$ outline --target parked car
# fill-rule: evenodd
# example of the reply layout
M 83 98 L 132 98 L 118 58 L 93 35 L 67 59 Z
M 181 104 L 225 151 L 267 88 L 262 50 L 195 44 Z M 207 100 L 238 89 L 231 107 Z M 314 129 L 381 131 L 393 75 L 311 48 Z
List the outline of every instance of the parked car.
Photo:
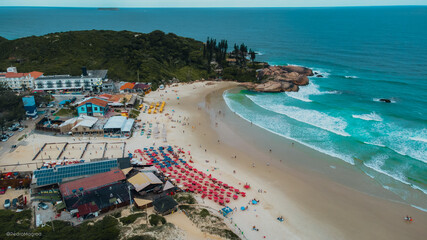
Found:
M 15 197 L 12 201 L 12 208 L 17 208 L 18 199 L 16 198 Z
M 5 193 L 7 189 L 5 187 L 1 187 L 3 188 L 0 188 L 0 194 L 5 194 Z
M 11 204 L 10 205 L 10 200 L 8 199 L 6 199 L 4 203 L 4 208 L 7 209 L 9 208 Z
M 1 139 L 3 142 L 9 141 L 7 140 L 10 139 L 6 136 Z
M 11 148 L 13 149 L 17 147 L 17 145 L 12 145 Z
M 44 210 L 48 209 L 49 207 L 46 203 L 42 202 L 41 201 L 38 205 L 38 207 Z
M 22 127 L 21 127 L 17 130 L 20 132 L 21 132 L 25 129 Z
M 15 134 L 11 132 L 12 133 L 7 133 L 8 136 L 11 137 Z

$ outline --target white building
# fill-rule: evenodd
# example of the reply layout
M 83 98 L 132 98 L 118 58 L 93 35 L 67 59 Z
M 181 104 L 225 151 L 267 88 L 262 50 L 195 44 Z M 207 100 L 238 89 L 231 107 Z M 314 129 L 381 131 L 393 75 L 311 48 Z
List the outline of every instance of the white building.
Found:
M 16 67 L 9 67 L 8 69 L 7 67 L 7 72 L 0 73 L 0 82 L 7 85 L 7 86 L 13 90 L 18 91 L 28 89 L 34 89 L 34 81 L 40 77 L 43 76 L 43 73 L 35 71 L 28 73 L 18 73 Z
M 65 90 L 85 90 L 94 91 L 101 88 L 102 82 L 106 79 L 108 70 L 87 70 L 83 67 L 81 76 L 61 75 L 56 75 L 44 76 L 37 78 L 34 84 L 36 90 L 50 91 Z

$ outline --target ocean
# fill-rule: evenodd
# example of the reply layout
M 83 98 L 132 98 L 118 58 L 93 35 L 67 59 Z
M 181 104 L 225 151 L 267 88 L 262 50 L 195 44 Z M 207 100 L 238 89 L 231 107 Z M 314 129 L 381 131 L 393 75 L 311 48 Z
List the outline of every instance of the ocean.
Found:
M 408 203 L 422 210 L 427 210 L 427 31 L 427 7 L 360 7 L 338 8 L 248 8 L 180 9 L 121 9 L 117 11 L 101 11 L 89 8 L 23 8 L 5 7 L 0 9 L 0 36 L 10 39 L 62 31 L 98 29 L 149 32 L 157 29 L 204 41 L 208 37 L 228 40 L 229 45 L 244 43 L 257 52 L 257 60 L 266 61 L 273 65 L 291 64 L 309 67 L 321 74 L 323 78 L 311 77 L 309 84 L 296 93 L 256 93 L 243 90 L 231 90 L 224 93 L 223 97 L 229 108 L 243 118 L 269 131 L 307 146 L 354 166 Z M 391 99 L 391 103 L 379 102 L 381 98 Z

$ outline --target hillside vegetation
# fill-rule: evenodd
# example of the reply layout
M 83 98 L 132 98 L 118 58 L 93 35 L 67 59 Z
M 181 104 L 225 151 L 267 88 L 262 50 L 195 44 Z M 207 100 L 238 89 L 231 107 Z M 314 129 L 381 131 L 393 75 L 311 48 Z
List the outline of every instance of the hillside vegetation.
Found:
M 146 34 L 127 31 L 108 31 L 92 30 L 90 31 L 75 31 L 49 34 L 42 36 L 34 36 L 11 40 L 0 39 L 0 70 L 4 71 L 8 67 L 12 65 L 17 67 L 19 72 L 40 71 L 46 75 L 55 74 L 64 74 L 81 75 L 81 66 L 85 66 L 89 69 L 108 69 L 109 79 L 134 82 L 138 81 L 138 72 L 140 82 L 152 82 L 155 86 L 163 80 L 177 78 L 181 81 L 187 81 L 217 77 L 222 71 L 213 71 L 210 61 L 216 57 L 206 53 L 205 44 L 190 38 L 180 37 L 172 33 L 165 34 L 161 31 L 156 31 Z M 220 64 L 227 74 L 226 79 L 253 81 L 255 77 L 255 71 L 247 68 L 243 69 L 237 66 L 231 67 L 227 65 Z M 225 55 L 226 47 L 221 46 L 221 54 Z

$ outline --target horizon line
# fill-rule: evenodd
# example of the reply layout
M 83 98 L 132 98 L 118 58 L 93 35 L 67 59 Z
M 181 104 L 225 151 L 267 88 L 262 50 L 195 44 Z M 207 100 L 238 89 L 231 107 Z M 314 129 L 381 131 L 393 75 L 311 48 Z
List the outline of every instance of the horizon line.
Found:
M 96 8 L 94 9 L 104 8 L 108 9 L 109 8 L 128 9 L 149 8 L 153 9 L 154 8 L 207 8 L 340 8 L 363 7 L 367 7 L 365 8 L 374 7 L 427 7 L 427 3 L 424 5 L 417 4 L 411 5 L 412 4 L 406 5 L 355 5 L 343 6 L 339 5 L 335 6 L 244 6 L 240 7 L 232 6 L 199 6 L 201 7 L 193 6 L 173 6 L 165 7 L 161 6 L 131 7 L 123 7 L 105 6 L 101 6 L 97 7 L 91 6 L 78 7 L 74 6 L 0 6 L 0 8 L 17 7 L 17 8 L 21 7 L 42 8 Z

